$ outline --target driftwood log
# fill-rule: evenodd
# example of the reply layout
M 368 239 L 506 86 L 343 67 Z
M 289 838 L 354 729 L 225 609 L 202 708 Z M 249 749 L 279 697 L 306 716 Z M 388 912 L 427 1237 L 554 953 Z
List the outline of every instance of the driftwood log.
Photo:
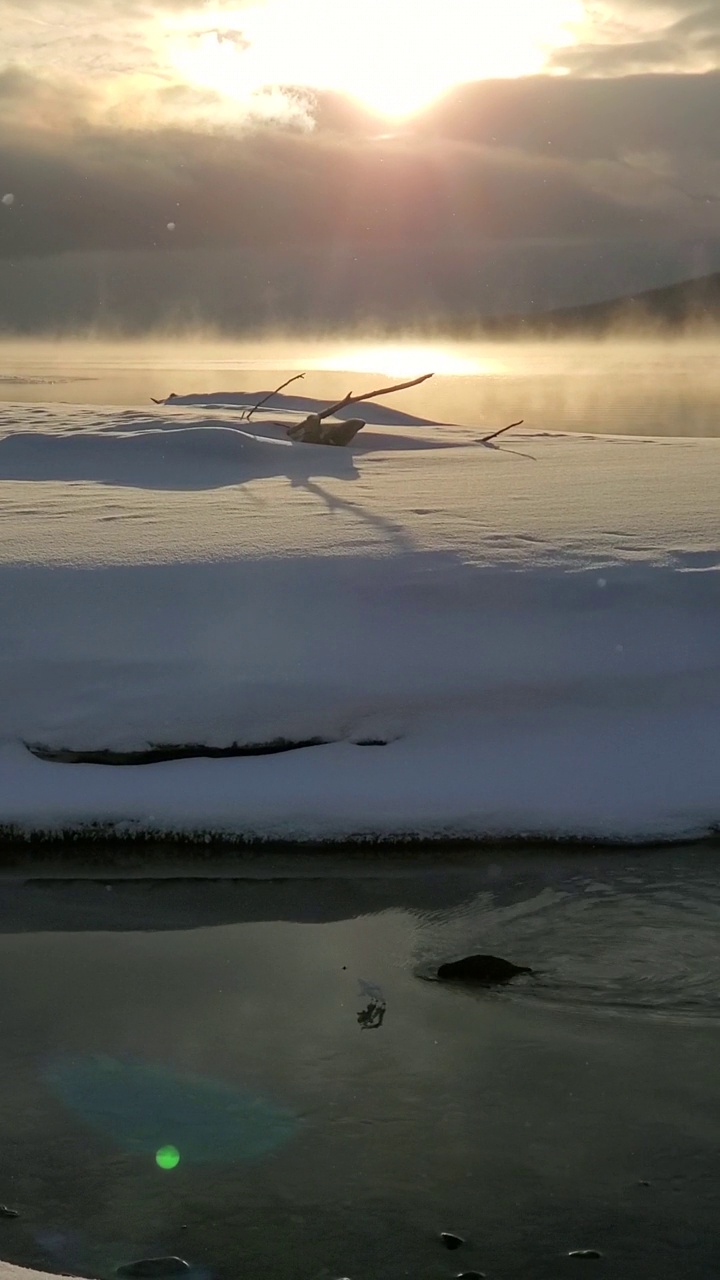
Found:
M 361 419 L 348 419 L 334 424 L 326 421 L 348 405 L 362 402 L 419 385 L 431 378 L 433 374 L 429 373 L 407 382 L 377 389 L 357 395 L 349 393 L 341 400 L 321 411 L 308 415 L 301 423 L 289 425 L 286 429 L 288 437 L 293 441 L 303 443 L 341 446 L 350 443 L 366 423 Z
M 359 419 L 349 419 L 334 423 L 323 421 L 319 414 L 311 414 L 300 423 L 290 425 L 285 429 L 290 440 L 303 443 L 342 446 L 349 444 L 364 426 L 366 421 Z

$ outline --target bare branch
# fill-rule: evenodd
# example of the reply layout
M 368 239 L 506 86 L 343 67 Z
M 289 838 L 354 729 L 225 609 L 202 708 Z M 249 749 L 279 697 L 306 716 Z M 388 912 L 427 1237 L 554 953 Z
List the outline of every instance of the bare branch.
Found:
M 349 394 L 342 400 L 322 411 L 317 416 L 321 420 L 333 415 L 338 411 L 348 405 L 362 402 L 370 399 L 406 389 L 419 385 L 434 376 L 431 372 L 410 381 L 388 387 L 381 388 L 358 395 Z
M 283 383 L 274 390 L 266 395 L 251 408 L 247 413 L 242 415 L 244 420 L 249 420 L 252 415 L 261 407 L 286 387 L 295 381 L 304 379 L 305 374 L 301 373 L 290 378 Z
M 519 421 L 512 423 L 505 427 L 495 431 L 481 438 L 479 442 L 485 444 L 503 434 L 507 431 L 518 426 L 523 425 L 524 420 L 519 420 Z

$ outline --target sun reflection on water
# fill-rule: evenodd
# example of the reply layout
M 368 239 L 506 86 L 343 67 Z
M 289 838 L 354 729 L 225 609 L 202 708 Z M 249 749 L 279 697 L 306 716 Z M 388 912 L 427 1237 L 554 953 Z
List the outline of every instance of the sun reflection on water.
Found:
M 480 376 L 498 372 L 501 363 L 496 359 L 480 356 L 477 352 L 429 343 L 413 344 L 384 342 L 380 343 L 356 345 L 338 348 L 330 354 L 326 352 L 310 365 L 315 369 L 322 368 L 329 371 L 374 372 L 384 376 L 413 377 L 429 372 L 449 376 Z

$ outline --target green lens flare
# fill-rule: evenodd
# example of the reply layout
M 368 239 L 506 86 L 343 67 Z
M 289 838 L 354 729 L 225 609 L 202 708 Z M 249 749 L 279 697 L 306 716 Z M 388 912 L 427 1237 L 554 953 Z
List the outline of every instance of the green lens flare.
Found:
M 157 1164 L 161 1169 L 168 1170 L 174 1169 L 178 1164 L 180 1160 L 180 1154 L 176 1147 L 169 1145 L 161 1148 L 157 1151 L 155 1159 Z

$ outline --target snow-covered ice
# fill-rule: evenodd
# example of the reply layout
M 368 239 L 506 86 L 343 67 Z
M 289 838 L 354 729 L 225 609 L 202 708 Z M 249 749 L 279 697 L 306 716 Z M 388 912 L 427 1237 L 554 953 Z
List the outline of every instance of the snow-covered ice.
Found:
M 315 840 L 361 837 L 574 837 L 637 840 L 707 835 L 720 821 L 720 528 L 717 499 L 720 440 L 570 436 L 518 430 L 486 447 L 470 428 L 426 425 L 378 405 L 362 408 L 373 420 L 345 450 L 289 443 L 283 427 L 315 406 L 301 396 L 243 422 L 238 408 L 248 397 L 193 396 L 143 410 L 42 404 L 0 405 L 0 825 L 25 833 L 82 830 Z M 154 744 L 261 745 L 275 740 L 324 742 L 281 754 L 112 766 L 39 760 L 29 750 L 130 753 Z

